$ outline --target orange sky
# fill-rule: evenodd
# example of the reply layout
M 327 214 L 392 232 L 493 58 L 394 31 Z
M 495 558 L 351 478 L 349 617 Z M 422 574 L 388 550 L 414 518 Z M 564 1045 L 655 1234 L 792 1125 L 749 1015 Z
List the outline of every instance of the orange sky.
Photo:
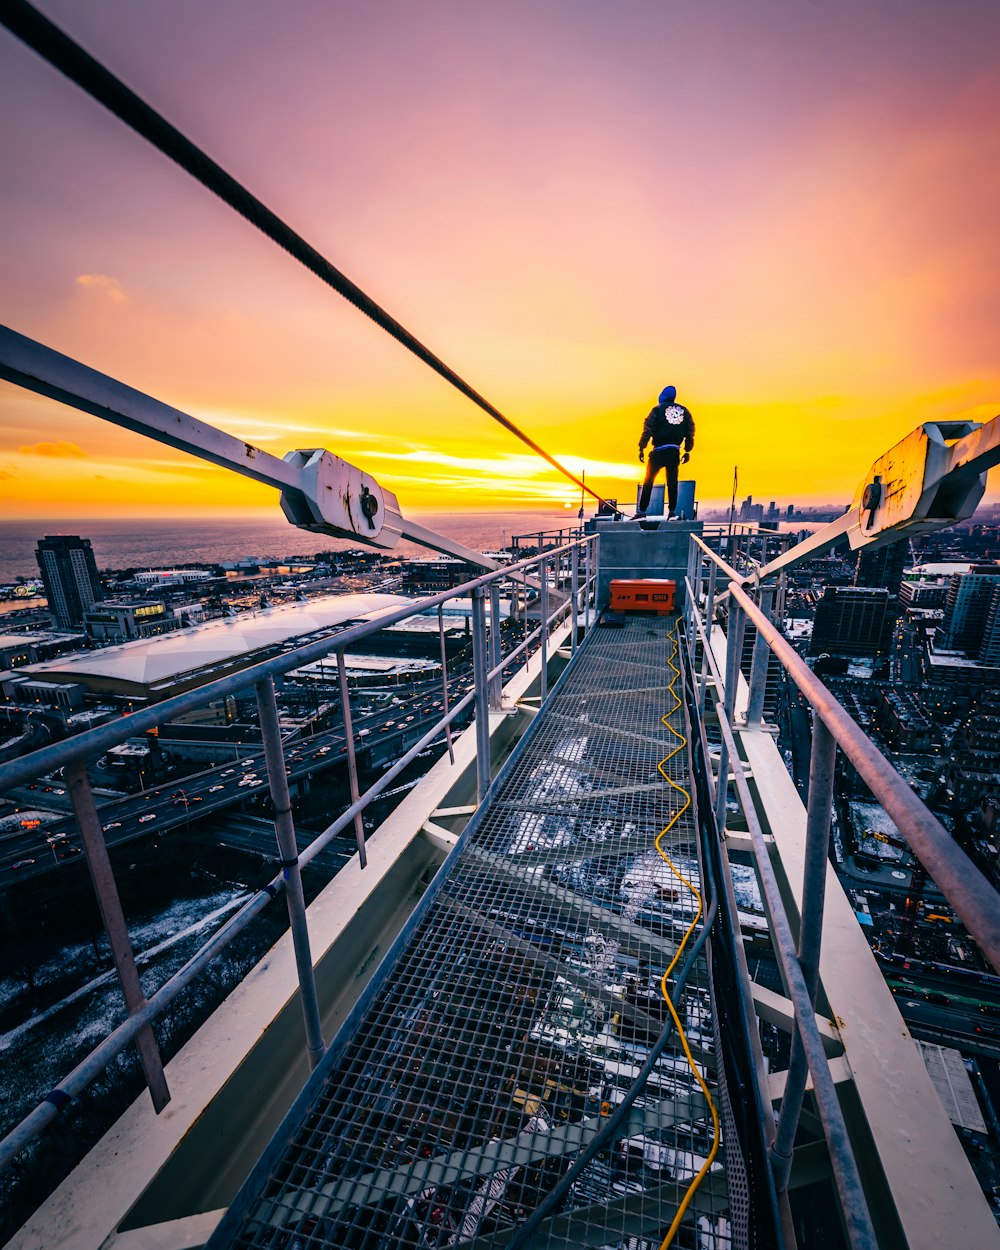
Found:
M 843 0 L 835 6 L 782 0 L 602 4 L 594 0 L 352 5 L 238 0 L 149 6 L 114 0 L 93 7 L 49 0 L 40 7 L 261 197 L 506 414 L 602 493 L 633 498 L 640 422 L 663 384 L 674 383 L 699 424 L 690 470 L 703 503 L 726 499 L 737 462 L 742 493 L 783 502 L 847 502 L 870 461 L 923 420 L 1000 413 L 1000 231 L 1000 6 L 975 0 Z M 5 33 L 0 35 L 0 168 L 0 321 L 272 452 L 322 445 L 375 474 L 409 508 L 513 507 L 577 499 L 577 490 L 302 269 Z M 274 492 L 0 382 L 0 519 L 275 508 Z

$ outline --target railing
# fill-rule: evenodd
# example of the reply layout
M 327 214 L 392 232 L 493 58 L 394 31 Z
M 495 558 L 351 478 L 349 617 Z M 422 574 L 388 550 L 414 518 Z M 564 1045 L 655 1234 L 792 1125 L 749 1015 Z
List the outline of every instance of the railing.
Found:
M 583 536 L 583 527 L 579 523 L 550 529 L 510 535 L 509 549 L 516 560 L 522 551 L 537 554 L 570 544 Z
M 0 1144 L 0 1168 L 6 1165 L 133 1041 L 137 1045 L 146 1083 L 158 1112 L 170 1101 L 160 1054 L 150 1026 L 223 950 L 283 891 L 286 897 L 305 1024 L 306 1047 L 313 1067 L 324 1051 L 301 871 L 353 822 L 361 867 L 366 861 L 362 813 L 415 758 L 443 735 L 453 762 L 452 725 L 472 706 L 475 714 L 477 793 L 480 802 L 486 800 L 492 783 L 488 712 L 500 709 L 502 674 L 538 647 L 541 652 L 541 696 L 546 698 L 550 632 L 562 619 L 570 618 L 572 651 L 576 649 L 581 618 L 586 629 L 592 621 L 589 609 L 596 583 L 598 536 L 590 536 L 398 608 L 329 637 L 318 640 L 0 766 L 0 792 L 62 767 L 129 1014 Z M 148 999 L 143 994 L 86 764 L 130 738 L 250 686 L 255 692 L 282 870 Z M 441 717 L 362 794 L 360 787 L 344 655 L 348 649 L 387 626 L 437 608 L 444 708 Z M 336 657 L 352 803 L 300 853 L 297 847 L 278 719 L 274 679 L 332 654 Z M 442 606 L 459 595 L 472 597 L 473 688 L 454 704 L 450 704 Z M 504 654 L 500 617 L 501 586 L 508 582 L 513 603 L 535 593 L 540 623 L 530 633 L 525 609 L 525 637 Z M 490 625 L 486 618 L 486 601 L 490 601 Z
M 686 641 L 698 713 L 703 714 L 710 685 L 714 687 L 722 746 L 713 787 L 717 828 L 725 828 L 730 774 L 746 821 L 757 871 L 770 917 L 776 953 L 795 1010 L 790 1061 L 771 1151 L 772 1169 L 779 1192 L 787 1189 L 807 1078 L 811 1078 L 850 1245 L 856 1250 L 877 1245 L 857 1165 L 815 1017 L 836 755 L 840 748 L 896 825 L 992 965 L 1000 968 L 1000 913 L 996 891 L 960 850 L 943 827 L 775 628 L 770 616 L 780 588 L 743 575 L 696 535 L 691 536 L 686 583 Z M 736 742 L 735 731 L 761 725 L 769 654 L 774 656 L 810 704 L 814 714 L 806 820 L 806 841 L 798 939 L 796 943 Z M 744 715 L 738 715 L 737 698 L 746 622 L 756 628 Z M 713 618 L 724 595 L 728 601 L 724 675 L 712 648 L 719 634 Z M 752 568 L 752 557 L 738 561 Z

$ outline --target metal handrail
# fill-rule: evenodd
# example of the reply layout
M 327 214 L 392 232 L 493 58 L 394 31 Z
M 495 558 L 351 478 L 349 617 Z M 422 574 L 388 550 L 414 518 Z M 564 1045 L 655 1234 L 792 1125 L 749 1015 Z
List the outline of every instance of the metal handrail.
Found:
M 797 686 L 889 816 L 992 965 L 1000 971 L 1000 908 L 997 904 L 997 892 L 961 850 L 944 827 L 843 708 L 831 691 L 820 681 L 740 584 L 744 579 L 695 535 L 691 541 L 730 578 L 729 592 L 741 611 L 756 627 L 770 649 Z
M 796 947 L 781 892 L 746 777 L 739 759 L 734 732 L 727 716 L 718 717 L 724 750 L 719 767 L 718 788 L 724 800 L 728 787 L 729 761 L 734 762 L 733 777 L 746 820 L 763 891 L 774 930 L 775 945 L 790 1000 L 794 1006 L 794 1036 L 802 1050 L 802 1090 L 806 1071 L 811 1078 L 839 1198 L 852 1250 L 872 1250 L 877 1244 L 857 1164 L 816 1019 L 814 1004 L 815 984 Z M 709 634 L 711 622 L 700 617 L 688 579 L 688 609 L 694 628 L 688 634 L 688 663 L 693 673 L 695 636 L 699 638 L 718 692 L 724 690 L 724 682 L 711 649 Z M 788 1177 L 788 1170 L 775 1177 L 781 1190 Z M 803 912 L 801 929 L 807 928 L 807 918 Z M 801 1106 L 801 1090 L 796 1116 Z
M 549 630 L 563 615 L 575 614 L 581 595 L 587 604 L 596 584 L 596 536 L 588 536 L 555 551 L 549 551 L 391 611 L 327 638 L 308 644 L 130 715 L 124 732 L 119 724 L 103 725 L 0 767 L 0 791 L 59 766 L 75 773 L 72 795 L 77 816 L 93 838 L 101 839 L 85 767 L 86 760 L 155 725 L 246 687 L 255 687 L 264 730 L 263 741 L 283 868 L 148 999 L 132 1000 L 128 1018 L 110 1033 L 0 1143 L 0 1168 L 4 1167 L 131 1043 L 151 1043 L 141 1050 L 147 1084 L 166 1097 L 153 1096 L 158 1111 L 168 1100 L 159 1054 L 149 1032 L 150 1025 L 281 892 L 288 898 L 310 1061 L 316 1063 L 323 1048 L 300 872 L 389 785 L 412 761 L 444 732 L 450 741 L 450 726 L 474 702 L 477 709 L 477 773 L 480 802 L 488 796 L 490 780 L 487 685 L 539 638 L 544 649 Z M 469 594 L 473 596 L 475 688 L 452 706 L 362 794 L 358 796 L 353 751 L 349 751 L 353 803 L 296 856 L 281 740 L 277 728 L 273 678 L 335 652 L 339 669 L 346 648 L 394 623 Z M 501 652 L 497 613 L 493 617 L 489 648 L 498 663 L 489 665 L 483 596 L 512 574 L 539 565 L 543 586 L 547 563 L 583 546 L 586 556 L 586 576 L 580 582 L 577 559 L 571 559 L 571 593 L 549 613 L 543 610 L 538 627 L 504 658 Z M 109 864 L 103 879 L 91 868 L 106 924 L 119 973 L 134 962 Z M 359 832 L 359 853 L 364 864 L 364 844 Z M 442 681 L 448 676 L 443 662 Z
M 815 1020 L 836 754 L 838 746 L 845 753 L 993 965 L 1000 959 L 1000 912 L 995 891 L 952 840 L 944 828 L 784 638 L 761 605 L 771 605 L 776 585 L 756 576 L 744 577 L 698 536 L 691 535 L 687 576 L 688 663 L 694 673 L 697 640 L 702 644 L 700 684 L 695 687 L 700 712 L 710 682 L 714 684 L 722 739 L 715 795 L 717 827 L 724 828 L 730 768 L 747 826 L 777 953 L 794 1010 L 791 1053 L 769 1158 L 778 1192 L 787 1189 L 807 1078 L 811 1077 L 851 1247 L 870 1246 L 873 1234 L 855 1158 Z M 760 728 L 769 657 L 772 653 L 813 708 L 814 718 L 797 946 L 737 745 L 736 731 Z M 745 623 L 757 627 L 744 720 L 736 715 L 736 693 L 740 677 Z M 712 648 L 713 619 L 723 596 L 729 598 L 724 676 Z M 725 591 L 716 586 L 720 574 L 729 581 Z M 761 604 L 747 591 L 756 588 Z

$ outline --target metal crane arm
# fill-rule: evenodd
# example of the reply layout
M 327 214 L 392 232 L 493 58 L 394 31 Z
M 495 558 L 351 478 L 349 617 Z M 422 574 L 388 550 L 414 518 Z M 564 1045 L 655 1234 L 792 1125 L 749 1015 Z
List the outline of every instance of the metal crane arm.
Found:
M 495 561 L 468 547 L 404 517 L 394 493 L 381 487 L 375 478 L 328 451 L 317 449 L 291 451 L 281 459 L 11 330 L 0 325 L 0 377 L 34 391 L 279 490 L 282 510 L 292 524 L 318 533 L 329 534 L 391 551 L 402 537 L 492 571 L 499 567 Z
M 860 483 L 852 504 L 842 516 L 816 531 L 813 535 L 756 571 L 754 580 L 762 580 L 804 560 L 825 552 L 846 536 L 852 548 L 885 546 L 902 538 L 946 528 L 972 516 L 985 491 L 988 470 L 1000 463 L 1000 415 L 983 424 L 967 421 L 926 422 L 876 460 Z

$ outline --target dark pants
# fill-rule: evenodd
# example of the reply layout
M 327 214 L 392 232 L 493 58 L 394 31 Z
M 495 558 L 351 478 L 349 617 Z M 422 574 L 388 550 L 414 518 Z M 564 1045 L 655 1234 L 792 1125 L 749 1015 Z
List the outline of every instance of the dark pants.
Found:
M 676 511 L 680 448 L 668 446 L 659 450 L 651 450 L 647 460 L 646 474 L 642 488 L 638 510 L 644 512 L 648 507 L 655 478 L 662 467 L 666 470 L 668 513 L 672 514 Z

